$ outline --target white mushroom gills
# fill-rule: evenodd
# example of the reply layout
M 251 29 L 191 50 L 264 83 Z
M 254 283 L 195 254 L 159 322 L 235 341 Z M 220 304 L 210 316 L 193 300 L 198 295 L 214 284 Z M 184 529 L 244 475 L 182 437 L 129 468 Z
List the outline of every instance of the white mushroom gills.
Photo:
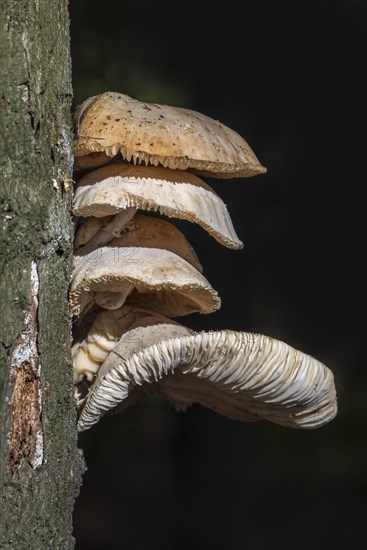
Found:
M 143 166 L 135 167 L 125 164 L 112 164 L 91 172 L 82 177 L 76 188 L 74 203 L 74 214 L 78 216 L 86 216 L 103 217 L 133 208 L 159 213 L 169 217 L 178 218 L 198 224 L 221 244 L 229 248 L 237 249 L 244 247 L 236 233 L 226 206 L 217 194 L 202 180 L 190 173 L 160 167 L 156 168 Z
M 170 326 L 168 319 L 166 325 L 138 327 L 126 332 L 105 359 L 82 409 L 78 424 L 79 432 L 88 429 L 106 413 L 121 405 L 137 387 L 148 394 L 151 386 L 179 404 L 189 405 L 196 402 L 230 418 L 243 421 L 266 420 L 285 426 L 303 428 L 316 428 L 332 420 L 337 412 L 336 395 L 332 372 L 320 362 L 282 342 L 263 335 L 230 331 L 192 333 L 184 327 Z

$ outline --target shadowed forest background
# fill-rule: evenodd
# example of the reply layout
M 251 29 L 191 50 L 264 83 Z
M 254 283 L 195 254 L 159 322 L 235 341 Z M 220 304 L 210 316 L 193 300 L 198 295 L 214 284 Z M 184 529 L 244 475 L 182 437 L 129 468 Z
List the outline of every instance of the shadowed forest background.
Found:
M 269 173 L 248 179 L 207 180 L 227 205 L 244 250 L 235 252 L 222 247 L 197 226 L 173 220 L 193 245 L 203 265 L 205 275 L 222 298 L 222 310 L 209 316 L 191 315 L 180 321 L 194 329 L 231 329 L 266 333 L 318 358 L 334 371 L 340 408 L 336 420 L 316 431 L 291 430 L 264 422 L 244 424 L 230 420 L 198 406 L 177 414 L 161 397 L 146 398 L 119 416 L 108 416 L 79 438 L 88 466 L 75 510 L 76 550 L 190 549 L 215 550 L 356 550 L 365 548 L 366 441 L 365 437 L 366 389 L 365 353 L 361 346 L 365 333 L 365 275 L 362 265 L 364 242 L 364 208 L 362 192 L 366 176 L 362 156 L 365 152 L 361 123 L 365 115 L 363 22 L 365 7 L 363 1 L 194 1 L 179 2 L 70 0 L 75 106 L 90 96 L 107 91 L 119 91 L 138 99 L 180 106 L 203 112 L 231 127 L 246 139 Z

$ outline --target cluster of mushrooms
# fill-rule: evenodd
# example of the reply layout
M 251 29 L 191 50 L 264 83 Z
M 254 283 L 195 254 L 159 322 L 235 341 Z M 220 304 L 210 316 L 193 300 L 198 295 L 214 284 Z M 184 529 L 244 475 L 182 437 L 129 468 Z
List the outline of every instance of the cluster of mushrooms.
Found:
M 125 410 L 142 394 L 161 393 L 180 411 L 197 402 L 229 418 L 244 421 L 266 419 L 281 425 L 302 428 L 316 428 L 330 421 L 337 412 L 336 395 L 332 372 L 320 362 L 282 342 L 263 335 L 229 330 L 196 332 L 172 319 L 196 312 L 211 313 L 220 308 L 220 298 L 202 273 L 202 266 L 194 250 L 185 237 L 167 218 L 178 218 L 198 224 L 221 244 L 232 249 L 242 248 L 224 203 L 201 177 L 222 178 L 247 177 L 265 172 L 252 150 L 237 133 L 217 121 L 191 110 L 141 102 L 122 94 L 109 92 L 88 99 L 76 109 L 74 119 L 76 140 L 74 149 L 76 185 L 73 208 L 76 224 L 73 274 L 70 291 L 70 302 L 74 320 L 72 355 L 78 412 L 78 430 L 83 431 L 95 424 L 105 413 Z

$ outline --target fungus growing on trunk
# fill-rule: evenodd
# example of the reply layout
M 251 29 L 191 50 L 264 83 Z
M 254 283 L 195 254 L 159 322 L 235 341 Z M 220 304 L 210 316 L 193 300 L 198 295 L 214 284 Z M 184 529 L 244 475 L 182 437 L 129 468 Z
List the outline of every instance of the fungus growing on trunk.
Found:
M 74 262 L 76 263 L 84 258 L 85 255 L 91 253 L 105 244 L 101 242 L 103 237 L 107 242 L 109 247 L 121 248 L 124 247 L 131 247 L 135 248 L 142 247 L 154 248 L 168 250 L 178 255 L 189 263 L 200 272 L 204 270 L 193 248 L 181 232 L 172 224 L 163 220 L 142 215 L 137 215 L 120 231 L 118 236 L 114 236 L 108 228 L 112 224 L 107 222 L 103 223 L 103 218 L 97 221 L 101 221 L 102 229 L 96 234 L 95 234 L 81 246 L 75 248 Z M 82 230 L 85 224 L 81 224 L 78 229 Z M 110 235 L 110 239 L 107 241 L 106 233 Z M 87 222 L 96 218 L 89 218 Z M 76 233 L 76 241 L 78 234 L 78 230 Z
M 101 151 L 111 157 L 121 153 L 124 159 L 135 164 L 160 165 L 171 169 L 192 170 L 200 174 L 218 178 L 247 177 L 263 173 L 267 170 L 262 167 L 253 151 L 241 136 L 223 124 L 198 112 L 187 109 L 138 101 L 126 95 L 110 91 L 88 99 L 75 110 L 74 121 L 76 136 L 74 153 L 77 158 Z
M 72 278 L 70 292 L 70 302 L 72 311 L 76 316 L 81 314 L 95 303 L 107 309 L 119 309 L 125 302 L 153 309 L 169 316 L 181 316 L 195 312 L 210 313 L 220 308 L 220 300 L 216 292 L 198 270 L 174 253 L 163 249 L 140 247 L 123 247 L 119 248 L 109 247 L 101 247 L 86 255 L 76 263 L 76 267 Z
M 75 115 L 75 147 L 77 183 L 72 212 L 80 218 L 76 233 L 74 267 L 70 293 L 71 308 L 76 318 L 72 351 L 79 416 L 78 429 L 82 431 L 93 425 L 104 413 L 126 409 L 142 393 L 161 393 L 180 410 L 196 402 L 230 418 L 245 421 L 266 419 L 281 425 L 302 428 L 316 428 L 330 421 L 337 412 L 336 392 L 332 372 L 320 362 L 284 343 L 266 336 L 228 330 L 194 332 L 169 318 L 194 312 L 211 313 L 220 307 L 220 298 L 202 274 L 202 266 L 194 250 L 179 230 L 166 221 L 154 218 L 156 213 L 197 223 L 223 245 L 235 249 L 242 247 L 224 203 L 207 184 L 193 173 L 220 178 L 247 177 L 265 172 L 252 150 L 237 133 L 215 120 L 194 111 L 162 105 L 143 103 L 122 94 L 108 92 L 88 99 L 77 108 Z M 153 217 L 141 215 L 139 210 L 150 211 Z
M 116 310 L 101 310 L 97 313 L 95 313 L 94 318 L 86 333 L 75 339 L 72 349 L 72 353 L 74 368 L 74 379 L 75 383 L 81 382 L 84 377 L 90 382 L 92 382 L 99 368 L 106 358 L 109 353 L 116 345 L 124 332 L 136 326 L 158 325 L 167 323 L 167 318 L 157 313 L 133 306 L 127 306 L 125 305 Z M 180 326 L 176 322 L 169 320 L 170 326 Z M 183 328 L 183 332 L 189 329 Z
M 81 403 L 81 412 L 78 424 L 79 432 L 87 429 L 99 420 L 102 415 L 116 407 L 123 408 L 125 399 L 131 405 L 131 397 L 137 397 L 138 393 L 163 393 L 179 408 L 183 409 L 194 403 L 199 403 L 223 415 L 237 420 L 250 421 L 265 419 L 284 426 L 304 428 L 316 428 L 328 422 L 336 415 L 336 396 L 332 372 L 320 362 L 282 342 L 263 335 L 226 330 L 215 332 L 201 332 L 197 333 L 161 317 L 158 325 L 154 314 L 145 311 L 144 323 L 140 324 L 135 312 L 134 317 L 129 327 L 129 313 L 125 318 L 125 330 L 119 340 L 106 355 L 88 395 Z M 87 344 L 88 354 L 93 353 Z
M 215 192 L 203 180 L 188 172 L 159 167 L 136 166 L 125 163 L 115 163 L 95 170 L 83 176 L 76 186 L 74 205 L 74 214 L 78 216 L 87 216 L 102 217 L 120 212 L 131 207 L 185 220 L 198 224 L 223 245 L 235 249 L 243 246 L 236 234 L 230 217 L 225 205 Z

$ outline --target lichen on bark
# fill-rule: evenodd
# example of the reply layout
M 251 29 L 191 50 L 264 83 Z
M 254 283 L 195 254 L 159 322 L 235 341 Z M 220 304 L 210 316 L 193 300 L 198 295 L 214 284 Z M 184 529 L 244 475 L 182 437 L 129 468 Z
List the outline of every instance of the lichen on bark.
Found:
M 65 0 L 51 0 L 44 2 L 37 0 L 0 1 L 1 69 L 0 112 L 1 203 L 3 214 L 1 240 L 1 309 L 0 428 L 0 548 L 5 549 L 73 549 L 72 518 L 74 500 L 80 486 L 83 461 L 77 447 L 76 419 L 70 358 L 70 318 L 67 297 L 71 264 L 73 226 L 70 213 L 72 188 L 69 183 L 72 176 L 71 71 L 68 5 Z M 33 265 L 39 278 L 37 311 L 32 322 L 37 329 L 30 363 L 23 359 L 16 346 L 29 341 L 30 287 Z M 42 452 L 40 456 L 40 437 L 37 433 L 42 435 Z

